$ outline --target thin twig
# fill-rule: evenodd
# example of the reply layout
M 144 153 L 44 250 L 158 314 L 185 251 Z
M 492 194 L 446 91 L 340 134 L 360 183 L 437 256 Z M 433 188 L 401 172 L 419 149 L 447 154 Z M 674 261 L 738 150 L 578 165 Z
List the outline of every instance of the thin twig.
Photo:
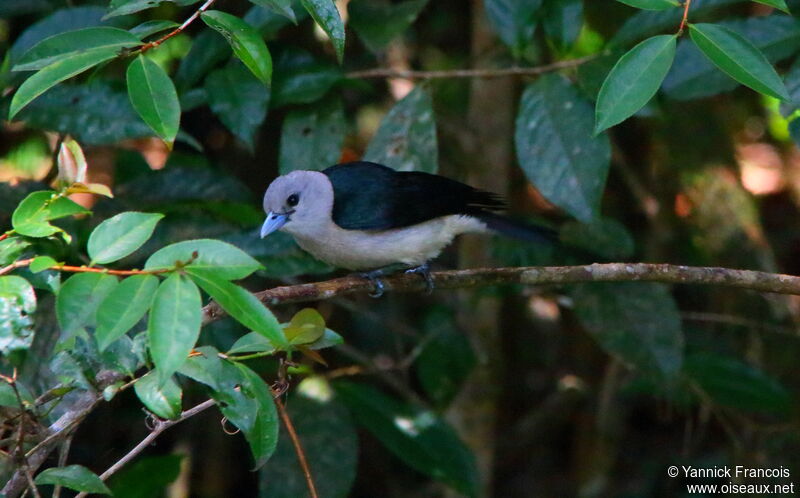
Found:
M 157 47 L 169 39 L 181 33 L 204 12 L 211 7 L 211 5 L 217 0 L 208 0 L 202 5 L 188 18 L 179 27 L 156 40 L 145 44 L 141 48 L 137 49 L 139 53 L 143 53 L 149 50 Z
M 279 414 L 286 428 L 291 440 L 307 483 L 309 494 L 311 498 L 318 498 L 318 494 L 316 488 L 304 450 L 283 402 L 279 396 L 274 398 L 275 403 Z
M 594 54 L 584 57 L 561 61 L 545 65 L 532 67 L 492 68 L 482 69 L 465 69 L 422 71 L 387 68 L 380 68 L 347 72 L 346 77 L 354 79 L 387 78 L 422 79 L 457 78 L 494 78 L 510 76 L 533 76 L 568 68 L 579 66 L 596 58 L 602 54 Z
M 0 267 L 0 276 L 8 273 L 16 269 L 28 266 L 33 260 L 33 257 L 28 259 L 20 260 L 10 264 L 4 267 Z
M 0 241 L 1 241 L 9 237 L 9 236 L 12 232 L 13 231 L 9 231 L 2 234 L 0 234 Z
M 47 269 L 58 271 L 81 273 L 104 273 L 112 275 L 124 276 L 150 274 L 150 275 L 166 273 L 172 271 L 172 269 L 142 270 L 117 270 L 102 268 L 81 266 L 57 265 Z
M 681 36 L 687 23 L 688 18 L 688 14 L 691 3 L 692 0 L 684 0 L 684 10 L 682 18 L 677 35 L 677 36 Z
M 104 472 L 100 476 L 101 480 L 105 481 L 124 466 L 132 460 L 145 449 L 163 432 L 167 429 L 189 418 L 194 416 L 215 405 L 214 399 L 209 399 L 181 413 L 180 418 L 173 420 L 158 420 L 149 434 L 138 444 L 119 460 L 112 465 Z M 80 498 L 86 497 L 87 493 L 82 492 L 75 497 Z
M 632 263 L 608 263 L 574 266 L 484 268 L 437 272 L 431 274 L 436 290 L 456 289 L 515 284 L 531 286 L 554 285 L 595 282 L 656 282 L 676 284 L 716 285 L 772 293 L 800 295 L 800 276 L 714 267 L 698 267 L 664 264 Z M 294 303 L 328 300 L 346 294 L 364 294 L 374 291 L 373 286 L 368 280 L 355 276 L 348 276 L 327 281 L 271 288 L 254 294 L 268 307 Z M 419 276 L 401 273 L 383 278 L 386 291 L 409 292 L 420 292 L 427 289 L 425 284 Z M 227 315 L 217 303 L 212 302 L 203 309 L 203 323 L 208 324 Z

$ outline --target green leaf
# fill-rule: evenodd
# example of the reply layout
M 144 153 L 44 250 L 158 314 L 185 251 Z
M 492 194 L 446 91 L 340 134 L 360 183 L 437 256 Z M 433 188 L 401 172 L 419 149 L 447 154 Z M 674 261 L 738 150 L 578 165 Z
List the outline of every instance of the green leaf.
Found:
M 101 63 L 116 57 L 116 51 L 107 49 L 97 49 L 78 53 L 65 57 L 37 72 L 30 77 L 21 85 L 12 98 L 9 110 L 9 120 L 13 119 L 16 114 L 37 97 L 52 87 L 61 82 L 85 71 Z
M 253 4 L 265 7 L 289 19 L 292 23 L 297 24 L 297 20 L 292 8 L 293 0 L 250 0 Z
M 92 261 L 90 265 L 110 263 L 123 258 L 136 250 L 150 238 L 157 223 L 163 218 L 164 214 L 156 213 L 124 212 L 104 221 L 94 229 L 90 235 L 87 246 L 88 253 Z
M 16 63 L 12 70 L 19 71 L 39 70 L 63 58 L 96 50 L 105 50 L 117 52 L 124 48 L 135 47 L 142 44 L 139 38 L 127 31 L 111 27 L 94 27 L 70 31 L 51 36 L 41 41 L 28 50 Z
M 716 24 L 690 24 L 689 29 L 692 40 L 708 59 L 730 76 L 741 83 L 761 93 L 785 100 L 789 100 L 788 93 L 782 81 L 764 55 L 747 40 L 731 29 Z
M 395 38 L 402 34 L 416 19 L 421 11 L 427 4 L 429 0 L 411 0 L 400 3 L 393 3 L 383 0 L 355 0 L 348 4 L 349 25 L 353 27 L 366 46 L 373 52 L 380 52 Z
M 687 378 L 697 383 L 712 399 L 716 403 L 739 410 L 759 412 L 769 412 L 786 416 L 790 410 L 792 402 L 791 393 L 779 382 L 762 371 L 737 359 L 707 352 L 687 355 L 684 368 Z
M 300 440 L 316 485 L 321 490 L 321 496 L 341 497 L 352 496 L 350 490 L 355 480 L 358 461 L 358 435 L 351 416 L 345 406 L 338 400 L 325 380 L 319 377 L 311 377 L 300 382 L 294 395 L 290 396 L 286 402 L 287 410 Z M 275 453 L 259 474 L 260 490 L 259 496 L 263 498 L 297 498 L 308 494 L 306 481 L 297 460 L 297 456 L 286 429 L 282 428 Z
M 296 313 L 291 319 L 289 324 L 284 328 L 283 333 L 292 345 L 301 345 L 313 343 L 322 337 L 326 329 L 323 317 L 314 308 L 306 308 Z
M 312 106 L 308 106 L 291 111 L 286 116 L 283 123 L 280 145 L 279 164 L 279 171 L 282 175 L 295 170 L 321 170 L 339 161 L 346 132 L 346 124 L 341 98 L 329 98 Z
M 33 288 L 29 282 L 20 276 L 0 276 L 0 353 L 7 354 L 15 350 L 25 350 L 30 347 L 33 337 L 33 322 L 32 315 L 36 308 L 36 296 Z
M 604 350 L 642 371 L 662 379 L 674 378 L 680 371 L 683 358 L 683 336 L 680 317 L 676 304 L 666 287 L 657 283 L 594 283 L 575 285 L 571 294 L 575 302 L 575 312 L 582 325 Z
M 59 196 L 53 191 L 37 191 L 30 194 L 19 204 L 12 215 L 12 225 L 16 231 L 22 235 L 33 237 L 45 237 L 60 230 L 47 222 L 49 221 L 77 214 L 84 214 L 90 212 L 81 206 L 65 197 Z
M 22 238 L 12 236 L 0 241 L 0 266 L 5 266 L 17 260 L 27 247 L 28 248 L 31 244 L 30 242 Z
M 159 384 L 163 385 L 186 360 L 187 356 L 194 346 L 199 335 L 201 324 L 201 295 L 195 284 L 186 277 L 174 272 L 165 281 L 160 284 L 154 296 L 148 323 L 148 334 L 151 356 L 158 372 Z
M 94 326 L 96 322 L 95 314 L 97 309 L 106 296 L 114 290 L 118 284 L 117 277 L 102 273 L 77 273 L 66 280 L 59 291 L 56 300 L 56 315 L 62 330 L 61 341 L 65 341 L 80 329 L 87 326 Z
M 438 150 L 435 124 L 431 98 L 428 92 L 418 85 L 414 90 L 395 105 L 383 120 L 377 132 L 370 142 L 364 155 L 364 160 L 380 163 L 400 171 L 420 171 L 434 174 L 438 169 Z
M 326 94 L 332 86 L 343 79 L 343 74 L 340 68 L 334 64 L 317 60 L 314 56 L 303 50 L 289 46 L 277 53 L 275 63 L 275 76 L 272 87 L 271 104 L 274 108 L 289 104 L 301 104 L 315 102 Z
M 786 0 L 753 0 L 754 1 L 766 5 L 774 7 L 788 14 L 791 14 L 785 1 Z
M 566 50 L 571 47 L 578 37 L 583 23 L 583 0 L 550 0 L 544 2 L 543 9 L 542 25 L 549 40 L 562 50 Z
M 173 377 L 169 377 L 167 381 L 162 384 L 159 383 L 158 376 L 155 371 L 151 371 L 134 383 L 134 389 L 137 396 L 147 409 L 157 416 L 164 419 L 177 419 L 181 413 L 182 390 Z
M 277 352 L 277 350 L 270 340 L 267 339 L 264 335 L 257 332 L 249 332 L 239 338 L 227 352 L 228 355 L 235 354 L 248 353 Z
M 559 237 L 562 243 L 569 247 L 575 247 L 610 260 L 622 260 L 633 256 L 635 249 L 635 243 L 632 235 L 623 224 L 613 218 L 600 217 L 590 223 L 582 223 L 574 221 L 564 223 L 559 230 Z
M 243 20 L 235 16 L 219 11 L 212 10 L 204 12 L 201 16 L 205 23 L 218 32 L 228 41 L 235 54 L 256 77 L 265 85 L 269 85 L 272 77 L 272 60 L 266 45 L 258 32 Z
M 394 454 L 409 466 L 451 486 L 460 493 L 470 496 L 477 496 L 479 488 L 478 475 L 474 456 L 445 421 L 432 412 L 419 409 L 388 396 L 369 386 L 345 382 L 335 382 L 334 387 L 341 399 L 350 409 L 356 421 L 367 429 Z
M 416 374 L 424 390 L 439 408 L 445 408 L 457 395 L 463 383 L 467 378 L 477 363 L 477 358 L 466 335 L 457 327 L 451 310 L 440 308 L 435 308 L 425 316 L 423 327 L 426 335 L 420 342 L 424 346 L 415 364 Z
M 97 311 L 97 327 L 95 334 L 99 350 L 104 351 L 108 346 L 127 332 L 140 321 L 152 304 L 153 298 L 159 283 L 158 278 L 152 275 L 135 275 L 125 279 L 109 293 L 101 303 Z
M 171 146 L 178 132 L 180 121 L 180 105 L 176 91 L 171 79 L 157 63 L 143 55 L 140 55 L 129 64 L 126 75 L 128 92 L 131 104 L 140 116 L 160 138 Z
M 36 296 L 32 286 L 28 281 L 21 277 L 15 275 L 7 276 L 0 276 L 0 297 L 13 299 L 20 307 L 24 312 L 30 314 L 34 312 L 36 308 Z
M 660 35 L 645 40 L 623 55 L 607 77 L 600 91 L 596 108 L 596 117 L 595 134 L 627 119 L 642 107 L 655 95 L 671 66 L 675 56 L 677 35 Z
M 130 14 L 157 7 L 162 3 L 168 1 L 181 5 L 190 5 L 198 2 L 201 0 L 112 0 L 109 7 L 109 12 L 102 18 L 105 19 Z
M 521 58 L 527 48 L 533 44 L 533 38 L 537 24 L 537 14 L 542 4 L 542 0 L 486 0 L 484 4 L 487 16 L 501 40 L 510 47 L 514 58 Z
M 269 89 L 258 80 L 241 64 L 235 63 L 214 71 L 207 76 L 204 84 L 208 97 L 208 103 L 212 111 L 233 134 L 249 147 L 250 152 L 254 150 L 256 132 L 263 122 L 266 116 L 270 95 Z
M 157 251 L 149 257 L 145 265 L 145 270 L 171 269 L 177 264 L 192 262 L 186 266 L 198 270 L 210 269 L 218 279 L 238 280 L 246 277 L 262 267 L 257 261 L 233 245 L 218 240 L 206 239 L 197 239 L 172 244 Z
M 300 0 L 302 5 L 315 21 L 328 35 L 332 42 L 338 60 L 341 65 L 343 60 L 345 43 L 345 32 L 344 25 L 334 0 Z
M 610 145 L 606 135 L 593 137 L 594 112 L 591 106 L 567 80 L 558 75 L 545 75 L 527 87 L 523 94 L 515 126 L 515 143 L 518 160 L 527 178 L 548 200 L 582 221 L 588 222 L 597 217 L 610 162 Z
M 164 488 L 177 479 L 180 473 L 183 455 L 171 455 L 151 456 L 138 459 L 129 465 L 124 467 L 109 480 L 108 484 L 115 498 L 149 498 L 159 496 L 164 492 Z
M 616 0 L 622 3 L 639 9 L 657 11 L 665 10 L 681 6 L 680 3 L 675 0 Z
M 674 100 L 687 100 L 710 96 L 734 89 L 740 84 L 720 70 L 688 39 L 683 39 L 678 44 L 674 63 L 662 86 L 663 93 Z M 783 15 L 771 15 L 769 16 L 721 21 L 719 24 L 735 31 L 755 45 L 767 58 L 772 64 L 795 54 L 800 47 L 800 27 L 794 18 Z
M 34 482 L 39 485 L 59 485 L 76 491 L 80 491 L 90 493 L 111 494 L 111 492 L 99 477 L 88 469 L 80 465 L 68 465 L 70 466 L 49 468 L 39 473 L 35 478 Z
M 260 376 L 243 364 L 235 364 L 242 374 L 244 381 L 242 387 L 244 394 L 255 401 L 257 408 L 255 420 L 249 432 L 244 430 L 256 462 L 255 467 L 257 469 L 264 465 L 274 452 L 277 444 L 279 431 L 278 415 L 270 388 Z
M 51 257 L 47 256 L 38 256 L 30 263 L 29 268 L 32 273 L 38 273 L 42 271 L 46 270 L 58 264 L 56 260 Z
M 247 328 L 263 335 L 277 348 L 285 349 L 288 344 L 284 336 L 279 323 L 270 310 L 249 291 L 222 278 L 213 270 L 195 268 L 189 265 L 186 270 L 191 279 L 205 291 L 228 313 Z
M 141 40 L 155 34 L 169 29 L 173 29 L 179 26 L 179 24 L 175 22 L 167 20 L 152 20 L 141 23 L 128 31 Z

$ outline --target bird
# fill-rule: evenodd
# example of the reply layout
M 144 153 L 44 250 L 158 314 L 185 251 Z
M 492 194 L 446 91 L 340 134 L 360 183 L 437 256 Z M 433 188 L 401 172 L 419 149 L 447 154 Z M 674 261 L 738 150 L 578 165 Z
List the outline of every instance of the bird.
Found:
M 296 170 L 278 177 L 271 182 L 264 195 L 263 206 L 267 215 L 260 232 L 261 239 L 278 230 L 289 233 L 301 248 L 316 258 L 333 266 L 359 272 L 374 285 L 373 298 L 382 295 L 385 287 L 380 277 L 401 270 L 422 275 L 430 292 L 433 288 L 429 262 L 462 233 L 498 233 L 529 241 L 553 241 L 555 232 L 545 227 L 523 224 L 498 213 L 507 207 L 502 197 L 443 176 L 417 171 L 398 171 L 375 162 L 355 161 L 331 166 L 321 171 L 309 170 Z

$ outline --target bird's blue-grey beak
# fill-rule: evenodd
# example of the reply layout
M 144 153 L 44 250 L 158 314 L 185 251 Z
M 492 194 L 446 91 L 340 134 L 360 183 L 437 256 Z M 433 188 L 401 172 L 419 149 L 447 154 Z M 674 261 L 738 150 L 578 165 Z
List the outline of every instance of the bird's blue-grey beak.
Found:
M 270 212 L 261 228 L 260 237 L 263 238 L 275 231 L 279 230 L 288 220 L 288 214 L 281 214 Z

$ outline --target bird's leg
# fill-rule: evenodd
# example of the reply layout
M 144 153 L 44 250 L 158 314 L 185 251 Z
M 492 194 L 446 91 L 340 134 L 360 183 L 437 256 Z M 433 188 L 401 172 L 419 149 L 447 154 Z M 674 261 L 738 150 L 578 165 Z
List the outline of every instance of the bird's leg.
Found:
M 431 275 L 430 268 L 430 264 L 427 262 L 419 266 L 405 270 L 405 273 L 410 273 L 419 274 L 424 279 L 426 286 L 427 292 L 429 295 L 433 291 L 435 286 Z
M 385 267 L 367 272 L 359 273 L 358 275 L 363 278 L 368 279 L 375 289 L 368 296 L 375 298 L 379 298 L 384 294 L 385 286 L 380 277 L 386 276 L 389 272 Z

